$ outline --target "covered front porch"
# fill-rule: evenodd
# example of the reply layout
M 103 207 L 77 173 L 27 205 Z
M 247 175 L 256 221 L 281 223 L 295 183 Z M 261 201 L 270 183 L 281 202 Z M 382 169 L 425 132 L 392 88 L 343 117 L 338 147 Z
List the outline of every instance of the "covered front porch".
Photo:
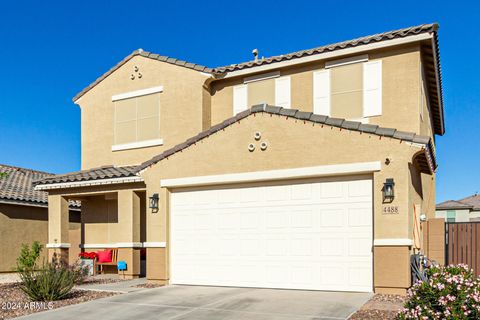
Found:
M 36 188 L 49 192 L 48 200 L 49 204 L 48 213 L 49 217 L 48 250 L 50 260 L 55 256 L 65 262 L 76 260 L 79 252 L 95 252 L 107 249 L 113 249 L 117 254 L 110 265 L 103 266 L 103 272 L 108 273 L 119 273 L 126 278 L 136 278 L 146 276 L 147 247 L 146 236 L 146 224 L 148 206 L 146 186 L 142 178 L 133 174 L 127 167 L 107 167 L 73 174 L 71 178 L 64 176 L 48 181 L 43 180 Z M 77 201 L 81 203 L 81 239 L 69 239 L 68 224 L 68 201 Z M 119 261 L 125 261 L 127 270 L 118 271 L 115 263 Z

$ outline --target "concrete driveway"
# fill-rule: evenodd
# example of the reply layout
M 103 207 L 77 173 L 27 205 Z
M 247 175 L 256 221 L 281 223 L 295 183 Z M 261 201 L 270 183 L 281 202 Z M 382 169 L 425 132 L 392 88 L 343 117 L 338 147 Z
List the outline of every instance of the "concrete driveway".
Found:
M 21 319 L 49 319 L 96 319 L 109 320 L 132 319 L 144 320 L 151 319 L 174 320 L 218 320 L 237 320 L 241 319 L 258 320 L 268 320 L 345 319 L 363 305 L 373 295 L 368 293 L 351 293 L 287 290 L 217 287 L 189 286 L 168 286 L 154 289 L 148 289 L 89 302 L 50 311 L 43 312 L 24 317 Z

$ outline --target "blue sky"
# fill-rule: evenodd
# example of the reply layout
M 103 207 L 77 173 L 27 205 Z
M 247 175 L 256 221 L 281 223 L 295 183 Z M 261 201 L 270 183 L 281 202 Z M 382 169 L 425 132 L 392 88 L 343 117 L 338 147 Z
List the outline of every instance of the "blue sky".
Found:
M 446 118 L 446 135 L 437 139 L 437 155 L 439 164 L 437 180 L 437 201 L 461 198 L 480 190 L 480 135 L 478 130 L 480 122 L 480 66 L 478 56 L 480 41 L 477 24 L 480 19 L 480 4 L 475 2 L 443 1 L 360 2 L 356 1 L 263 1 L 142 1 L 140 6 L 133 1 L 51 1 L 45 2 L 12 1 L 0 3 L 0 59 L 1 63 L 0 94 L 0 163 L 15 165 L 58 173 L 78 170 L 80 166 L 80 110 L 71 100 L 74 95 L 135 49 L 139 48 L 212 67 L 249 60 L 252 48 L 259 48 L 260 55 L 269 56 L 303 49 L 403 27 L 436 21 L 440 23 L 440 43 Z

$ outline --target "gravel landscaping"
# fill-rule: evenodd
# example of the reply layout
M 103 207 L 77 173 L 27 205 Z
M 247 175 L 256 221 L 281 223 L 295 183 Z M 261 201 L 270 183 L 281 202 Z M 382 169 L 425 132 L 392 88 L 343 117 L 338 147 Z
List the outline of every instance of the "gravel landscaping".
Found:
M 406 298 L 405 296 L 395 295 L 387 295 L 377 294 L 370 299 L 362 308 L 353 314 L 349 319 L 352 320 L 373 320 L 394 319 L 400 309 L 401 309 Z
M 29 299 L 21 290 L 18 283 L 10 283 L 8 284 L 0 284 L 0 320 L 9 319 L 29 314 L 58 308 L 70 305 L 107 297 L 118 294 L 117 293 L 96 291 L 78 290 L 74 289 L 69 295 L 68 298 L 62 300 L 50 302 L 31 302 Z
M 82 282 L 82 285 L 104 284 L 116 283 L 124 281 L 127 281 L 118 277 L 108 277 L 96 276 L 92 276 L 87 278 Z

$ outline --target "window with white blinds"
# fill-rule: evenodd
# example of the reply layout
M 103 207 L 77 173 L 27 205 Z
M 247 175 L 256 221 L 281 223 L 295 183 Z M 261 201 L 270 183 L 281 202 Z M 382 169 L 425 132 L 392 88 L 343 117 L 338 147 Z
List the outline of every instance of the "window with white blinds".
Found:
M 353 119 L 359 119 L 374 116 L 382 115 L 382 61 L 377 61 L 357 63 L 349 63 L 338 65 L 331 64 L 328 69 L 315 71 L 313 75 L 313 93 L 314 113 L 340 118 Z
M 160 137 L 160 94 L 156 93 L 114 101 L 115 112 L 114 127 L 114 145 L 120 145 L 159 139 Z

